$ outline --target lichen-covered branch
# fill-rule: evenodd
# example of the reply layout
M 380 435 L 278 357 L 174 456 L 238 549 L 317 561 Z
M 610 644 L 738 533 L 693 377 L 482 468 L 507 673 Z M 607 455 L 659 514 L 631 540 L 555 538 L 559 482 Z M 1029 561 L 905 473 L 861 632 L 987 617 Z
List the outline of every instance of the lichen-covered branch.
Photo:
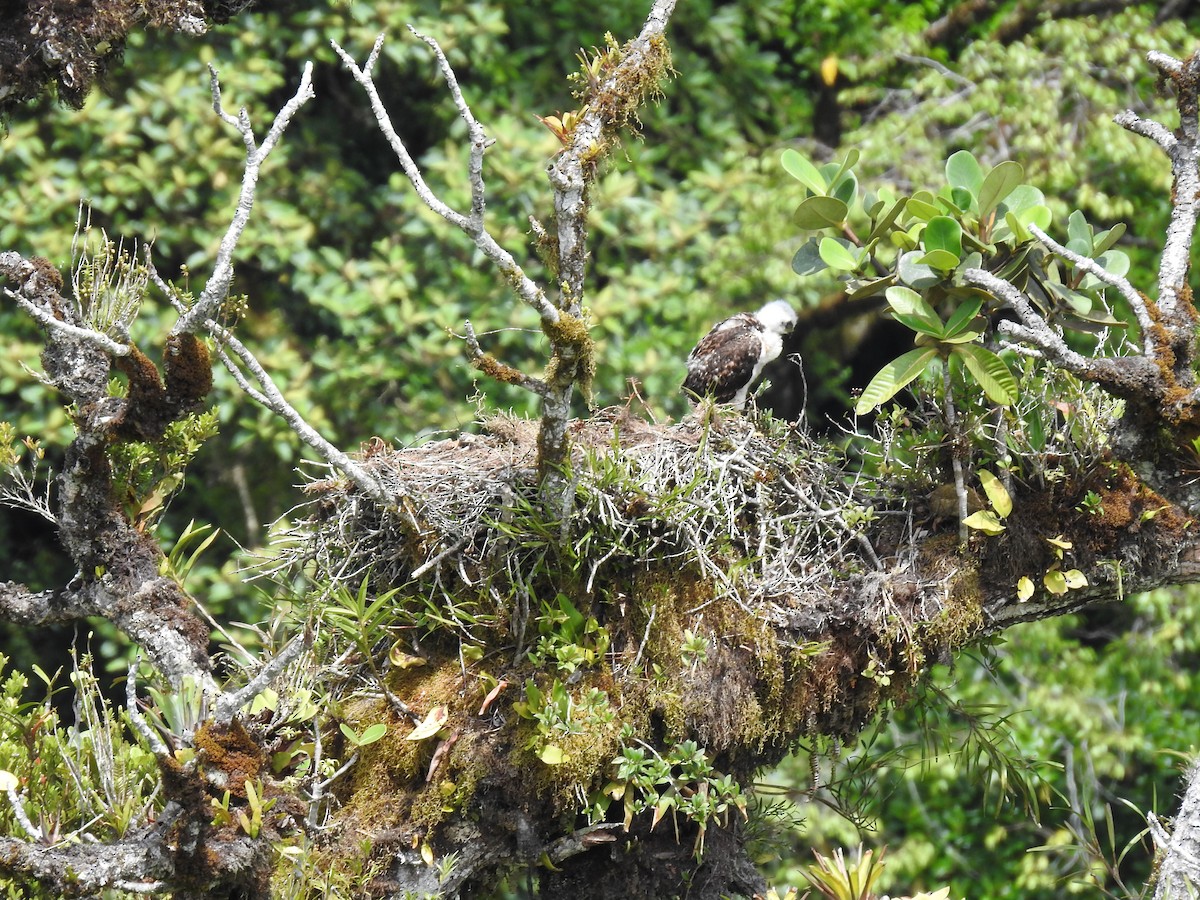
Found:
M 470 320 L 465 320 L 464 325 L 464 337 L 470 360 L 473 366 L 484 374 L 499 382 L 513 384 L 545 398 L 548 390 L 546 383 L 542 380 L 526 374 L 501 362 L 483 351 Z
M 670 55 L 664 33 L 676 0 L 656 0 L 638 36 L 619 50 L 609 50 L 597 60 L 600 74 L 586 73 L 597 82 L 582 98 L 584 104 L 568 136 L 569 140 L 547 170 L 554 193 L 556 236 L 556 268 L 559 292 L 558 308 L 570 317 L 571 328 L 548 330 L 554 358 L 547 379 L 549 389 L 543 403 L 542 432 L 539 439 L 539 464 L 544 477 L 562 468 L 567 459 L 567 432 L 573 388 L 579 383 L 587 392 L 594 367 L 594 347 L 583 321 L 588 224 L 588 188 L 595 175 L 597 162 L 613 148 L 618 132 L 632 121 L 670 69 Z
M 638 36 L 620 50 L 611 71 L 602 74 L 603 80 L 583 97 L 585 105 L 569 135 L 570 141 L 547 170 L 554 190 L 558 246 L 558 270 L 561 294 L 558 306 L 578 318 L 582 306 L 587 243 L 587 188 L 593 178 L 595 163 L 612 148 L 616 132 L 628 125 L 639 109 L 658 87 L 670 66 L 670 54 L 663 34 L 675 6 L 675 0 L 656 0 Z
M 32 301 L 8 288 L 3 288 L 4 295 L 17 302 L 18 306 L 40 324 L 48 329 L 61 331 L 68 336 L 93 343 L 111 356 L 124 356 L 130 352 L 130 346 L 114 340 L 107 335 L 93 329 L 79 326 L 58 319 L 51 313 L 35 305 Z M 3 255 L 19 258 L 19 255 L 10 251 Z M 16 261 L 11 259 L 5 264 L 10 265 Z
M 1158 849 L 1161 854 L 1155 886 L 1154 900 L 1191 900 L 1200 888 L 1200 761 L 1193 761 L 1187 772 L 1179 810 L 1174 819 L 1170 836 L 1165 845 L 1160 843 Z M 1152 813 L 1150 825 L 1156 824 Z
M 1195 354 L 1195 311 L 1188 282 L 1191 252 L 1200 206 L 1200 132 L 1197 119 L 1197 106 L 1200 93 L 1200 51 L 1183 62 L 1158 52 L 1151 52 L 1147 58 L 1174 87 L 1180 118 L 1179 130 L 1174 134 L 1160 124 L 1142 119 L 1131 111 L 1125 111 L 1115 118 L 1116 122 L 1130 131 L 1155 141 L 1170 160 L 1173 178 L 1171 219 L 1159 265 L 1158 290 L 1155 307 L 1168 344 L 1174 349 L 1177 357 L 1171 371 L 1180 386 L 1190 390 L 1194 383 L 1191 367 Z
M 264 162 L 301 106 L 315 95 L 311 84 L 312 62 L 306 64 L 296 93 L 280 110 L 261 145 L 257 144 L 249 116 L 243 107 L 236 118 L 225 111 L 222 104 L 217 70 L 210 66 L 210 81 L 214 110 L 221 119 L 238 130 L 246 147 L 246 161 L 235 214 L 220 244 L 211 274 L 201 295 L 190 309 L 181 315 L 170 334 L 194 333 L 202 329 L 207 320 L 215 318 L 228 293 L 233 277 L 233 257 L 252 210 L 260 171 Z
M 275 383 L 250 350 L 227 329 L 209 319 L 204 326 L 220 343 L 237 357 L 259 386 L 259 391 L 252 388 L 236 365 L 225 354 L 220 357 L 226 367 L 252 398 L 284 420 L 296 435 L 331 465 L 356 483 L 379 505 L 388 505 L 395 499 L 359 464 L 317 432 L 286 399 Z
M 162 835 L 151 833 L 145 837 L 108 844 L 85 844 L 48 846 L 0 837 L 0 871 L 8 875 L 39 882 L 52 890 L 59 890 L 62 897 L 84 897 L 112 889 L 149 893 L 165 890 L 174 871 L 174 866 Z
M 160 670 L 177 686 L 189 677 L 209 690 L 215 690 L 207 648 L 207 630 L 191 609 L 191 602 L 176 583 L 159 575 L 158 566 L 163 554 L 151 536 L 136 529 L 120 506 L 107 448 L 136 427 L 139 433 L 183 414 L 197 398 L 174 397 L 159 384 L 157 369 L 138 353 L 148 370 L 140 380 L 133 375 L 127 397 L 109 395 L 111 357 L 80 319 L 81 311 L 59 294 L 60 283 L 38 260 L 28 261 L 14 253 L 0 254 L 0 274 L 18 286 L 19 295 L 76 329 L 48 328 L 42 362 L 48 379 L 74 408 L 75 437 L 68 448 L 51 499 L 61 541 L 79 569 L 73 585 L 59 592 L 34 594 L 12 585 L 1 596 L 4 611 L 24 621 L 57 621 L 83 615 L 103 614 L 146 650 Z
M 497 268 L 500 274 L 521 300 L 536 310 L 543 321 L 557 321 L 558 313 L 541 288 L 529 278 L 510 253 L 502 247 L 486 229 L 484 215 L 486 206 L 482 166 L 483 153 L 492 142 L 487 139 L 482 127 L 472 115 L 450 66 L 436 41 L 413 30 L 413 34 L 429 45 L 435 54 L 454 101 L 468 125 L 471 141 L 468 173 L 473 204 L 469 215 L 456 211 L 434 194 L 392 122 L 372 76 L 385 35 L 379 34 L 365 63 L 360 68 L 347 51 L 333 41 L 333 48 L 367 94 L 378 125 L 390 144 L 419 199 L 435 213 L 464 232 Z

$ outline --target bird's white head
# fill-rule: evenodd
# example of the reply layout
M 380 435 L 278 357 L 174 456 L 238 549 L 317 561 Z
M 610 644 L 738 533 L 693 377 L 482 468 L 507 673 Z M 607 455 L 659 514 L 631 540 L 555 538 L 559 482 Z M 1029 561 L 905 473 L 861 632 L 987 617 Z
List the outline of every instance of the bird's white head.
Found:
M 759 310 L 756 316 L 766 330 L 773 332 L 782 336 L 791 332 L 796 326 L 798 319 L 796 312 L 786 300 L 778 299 L 768 303 Z

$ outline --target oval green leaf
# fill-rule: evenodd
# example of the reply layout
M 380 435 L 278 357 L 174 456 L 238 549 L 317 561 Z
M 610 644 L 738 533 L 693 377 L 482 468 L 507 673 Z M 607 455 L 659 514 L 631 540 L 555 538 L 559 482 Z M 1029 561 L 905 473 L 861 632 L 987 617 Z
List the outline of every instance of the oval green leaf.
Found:
M 787 173 L 800 182 L 815 194 L 820 195 L 824 194 L 828 188 L 828 183 L 815 166 L 805 157 L 795 150 L 790 148 L 783 151 L 781 158 L 782 166 Z
M 942 280 L 941 276 L 929 266 L 920 262 L 924 254 L 919 251 L 910 251 L 901 256 L 897 265 L 897 272 L 902 282 L 918 290 L 930 287 Z
M 892 286 L 885 291 L 885 296 L 889 306 L 896 312 L 904 314 L 925 316 L 941 324 L 940 320 L 934 311 L 919 293 L 909 288 L 901 286 Z
M 1017 216 L 1018 221 L 1027 229 L 1029 225 L 1033 224 L 1038 226 L 1042 231 L 1046 231 L 1050 226 L 1052 219 L 1052 213 L 1050 209 L 1043 205 L 1035 205 L 1019 212 Z
M 1104 269 L 1115 276 L 1122 277 L 1128 273 L 1130 266 L 1130 260 L 1128 256 L 1124 251 L 1118 250 L 1111 250 L 1099 256 L 1096 260 Z
M 942 272 L 948 272 L 958 267 L 960 260 L 959 256 L 946 250 L 936 249 L 926 253 L 917 261 L 921 264 Z
M 962 256 L 962 228 L 958 221 L 948 216 L 934 216 L 928 223 L 923 233 L 923 242 L 927 251 L 944 250 L 957 257 Z
M 953 187 L 950 192 L 951 201 L 958 211 L 965 213 L 969 212 L 975 204 L 975 197 L 971 192 L 964 188 L 958 187 Z
M 857 196 L 858 186 L 857 178 L 852 171 L 846 173 L 838 179 L 831 189 L 831 195 L 848 205 L 852 204 Z
M 834 197 L 822 196 L 814 196 L 806 199 L 796 209 L 793 218 L 795 223 L 801 228 L 808 230 L 817 230 L 833 226 L 840 226 L 845 220 L 848 213 L 848 208 L 845 202 Z
M 972 153 L 966 150 L 958 150 L 947 159 L 945 169 L 947 181 L 952 187 L 964 188 L 974 196 L 978 196 L 984 177 L 982 168 Z
M 387 725 L 384 723 L 375 723 L 367 728 L 358 740 L 358 746 L 366 746 L 379 740 L 387 733 Z
M 1097 235 L 1094 242 L 1093 253 L 1098 255 L 1103 253 L 1111 247 L 1124 235 L 1126 228 L 1125 223 L 1118 223 L 1112 228 Z
M 1020 185 L 1024 174 L 1021 165 L 1013 161 L 1006 161 L 1000 163 L 991 170 L 984 179 L 978 194 L 979 213 L 981 217 L 988 215 Z
M 1031 185 L 1021 184 L 1012 190 L 1003 202 L 1009 212 L 1018 213 L 1033 206 L 1044 204 L 1045 197 L 1041 190 Z
M 891 227 L 905 206 L 906 202 L 906 198 L 900 198 L 894 202 L 890 208 L 877 220 L 868 236 L 866 243 L 870 243 L 875 240 L 882 238 Z
M 860 158 L 860 151 L 855 148 L 851 148 L 848 152 L 844 160 L 837 166 L 832 175 L 828 180 L 828 184 L 835 185 L 842 177 L 842 176 L 856 164 Z M 833 168 L 831 164 L 827 164 L 826 169 Z
M 821 258 L 831 268 L 842 271 L 851 271 L 858 267 L 859 261 L 855 255 L 848 247 L 848 243 L 836 238 L 826 237 L 821 239 L 818 250 Z
M 829 268 L 819 254 L 819 241 L 815 238 L 810 238 L 805 244 L 800 247 L 793 257 L 791 265 L 794 272 L 801 276 L 811 275 Z
M 965 298 L 957 307 L 946 324 L 944 330 L 945 336 L 949 338 L 961 333 L 971 325 L 974 331 L 974 320 L 979 313 L 985 297 L 972 293 Z
M 1067 228 L 1068 234 L 1068 246 L 1073 242 L 1078 242 L 1086 246 L 1087 250 L 1081 251 L 1083 255 L 1090 256 L 1092 251 L 1093 241 L 1092 228 L 1081 211 L 1077 209 L 1071 212 L 1068 218 Z
M 917 348 L 900 356 L 883 367 L 874 377 L 863 391 L 854 408 L 856 414 L 863 415 L 887 401 L 924 372 L 931 361 L 937 357 L 937 350 L 930 348 Z
M 896 278 L 895 274 L 890 274 L 882 278 L 877 278 L 859 282 L 852 282 L 846 287 L 847 292 L 846 299 L 850 301 L 862 299 L 881 294 L 889 287 L 895 284 Z
M 936 206 L 923 200 L 913 197 L 908 199 L 906 206 L 906 212 L 911 216 L 921 221 L 928 221 L 941 214 L 941 210 Z

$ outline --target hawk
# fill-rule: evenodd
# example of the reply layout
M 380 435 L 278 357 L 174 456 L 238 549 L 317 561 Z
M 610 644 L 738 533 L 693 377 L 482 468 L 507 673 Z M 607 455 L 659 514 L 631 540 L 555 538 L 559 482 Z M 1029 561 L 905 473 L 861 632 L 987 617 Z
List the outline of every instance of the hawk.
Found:
M 687 375 L 682 386 L 684 391 L 696 397 L 712 396 L 718 403 L 729 403 L 739 410 L 744 408 L 749 390 L 766 365 L 778 357 L 782 350 L 782 337 L 793 330 L 797 322 L 797 314 L 786 300 L 774 300 L 755 313 L 739 313 L 718 323 L 694 347 L 687 359 Z

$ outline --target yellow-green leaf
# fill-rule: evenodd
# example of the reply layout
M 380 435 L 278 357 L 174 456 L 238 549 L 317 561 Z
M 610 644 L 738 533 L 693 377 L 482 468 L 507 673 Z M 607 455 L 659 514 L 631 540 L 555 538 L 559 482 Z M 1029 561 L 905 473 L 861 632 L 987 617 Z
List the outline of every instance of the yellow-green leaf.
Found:
M 992 402 L 1002 406 L 1010 405 L 1016 399 L 1018 392 L 1017 382 L 1007 365 L 999 356 L 977 344 L 959 344 L 954 347 L 954 351 L 964 362 L 968 370 Z
M 1088 582 L 1086 577 L 1079 569 L 1071 569 L 1063 573 L 1066 585 L 1068 589 L 1078 589 L 1087 586 Z
M 982 487 L 998 517 L 1002 519 L 1006 518 L 1012 513 L 1012 501 L 1008 492 L 997 476 L 985 469 L 980 469 L 978 474 Z
M 977 530 L 989 535 L 997 535 L 1003 532 L 1006 527 L 991 510 L 981 510 L 972 514 L 963 520 L 963 524 L 970 528 Z
M 364 731 L 358 742 L 359 746 L 365 746 L 375 742 L 383 737 L 387 730 L 387 725 L 384 723 L 374 723 Z
M 848 214 L 848 208 L 845 202 L 837 198 L 821 195 L 808 198 L 799 204 L 794 213 L 794 220 L 797 226 L 806 230 L 818 230 L 828 227 L 839 227 L 845 220 Z
M 423 740 L 435 735 L 445 723 L 448 717 L 448 708 L 444 705 L 440 705 L 433 708 L 422 721 L 406 736 L 405 740 L 416 741 Z
M 548 765 L 557 766 L 569 761 L 570 757 L 558 746 L 549 744 L 544 747 L 539 756 L 542 762 Z
M 401 669 L 406 669 L 423 666 L 427 664 L 426 660 L 422 658 L 408 653 L 404 651 L 401 644 L 398 643 L 393 646 L 389 652 L 389 662 L 394 666 Z
M 848 243 L 841 239 L 830 237 L 823 237 L 818 244 L 818 252 L 821 258 L 830 268 L 841 271 L 851 271 L 859 265 L 859 259 L 848 247 Z
M 19 784 L 19 779 L 15 774 L 6 770 L 0 770 L 0 791 L 7 792 L 11 790 L 16 790 Z
M 1020 164 L 1012 161 L 1004 161 L 995 166 L 986 176 L 978 191 L 979 213 L 981 217 L 986 216 L 1002 202 L 1020 183 L 1023 177 L 1023 169 Z
M 935 348 L 917 348 L 906 353 L 884 366 L 863 391 L 855 406 L 856 414 L 863 415 L 888 400 L 924 372 L 930 363 L 938 355 Z
M 1017 583 L 1017 597 L 1019 602 L 1026 602 L 1033 596 L 1034 590 L 1034 584 L 1030 578 L 1026 576 L 1022 576 Z
M 1047 572 L 1043 578 L 1043 582 L 1047 590 L 1052 594 L 1057 595 L 1061 595 L 1066 593 L 1068 589 L 1067 583 L 1063 573 L 1059 570 L 1055 569 Z
M 815 194 L 824 194 L 828 189 L 828 183 L 825 178 L 820 172 L 809 160 L 793 149 L 789 148 L 783 151 L 781 159 L 782 166 L 786 172 L 801 183 Z
M 249 707 L 249 713 L 252 717 L 265 710 L 276 711 L 278 703 L 278 695 L 276 691 L 268 687 L 255 696 Z

